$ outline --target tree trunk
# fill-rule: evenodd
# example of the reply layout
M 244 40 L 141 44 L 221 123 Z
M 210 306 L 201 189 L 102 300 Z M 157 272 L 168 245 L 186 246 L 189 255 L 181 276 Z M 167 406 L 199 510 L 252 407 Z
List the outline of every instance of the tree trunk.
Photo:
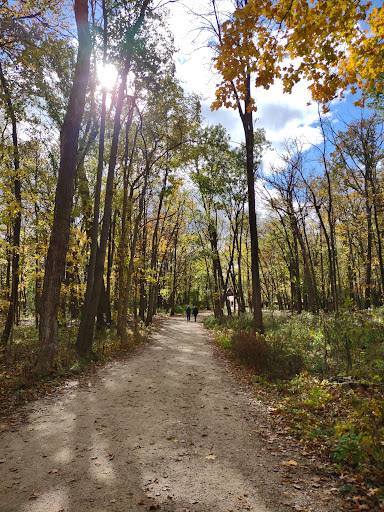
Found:
M 218 250 L 217 245 L 217 234 L 215 225 L 210 225 L 208 229 L 209 229 L 209 237 L 211 246 L 212 256 L 212 264 L 215 288 L 214 289 L 214 316 L 217 318 L 223 318 L 223 312 L 222 295 L 223 297 L 222 280 L 220 274 L 220 269 L 221 269 Z
M 134 190 L 132 185 L 128 195 L 130 173 L 132 166 L 134 149 L 136 144 L 137 130 L 136 131 L 135 138 L 130 158 L 128 163 L 129 151 L 129 134 L 132 122 L 133 108 L 134 105 L 131 105 L 130 114 L 126 123 L 125 140 L 125 147 L 123 160 L 124 162 L 123 185 L 123 202 L 121 216 L 121 233 L 117 253 L 118 279 L 117 323 L 117 330 L 120 337 L 124 328 L 125 332 L 125 322 L 122 317 L 124 308 L 126 264 L 126 256 L 128 248 L 128 230 L 127 223 L 131 219 L 132 211 L 133 196 Z
M 75 0 L 74 8 L 79 40 L 78 55 L 68 107 L 61 132 L 60 145 L 60 165 L 56 191 L 54 215 L 50 243 L 46 261 L 44 282 L 41 303 L 41 313 L 39 331 L 39 355 L 38 368 L 44 374 L 53 364 L 58 356 L 57 315 L 59 306 L 61 282 L 64 276 L 65 264 L 70 232 L 70 220 L 74 190 L 74 185 L 76 170 L 76 162 L 78 139 L 85 103 L 90 66 L 91 46 L 91 40 L 88 19 L 88 0 Z
M 366 263 L 365 288 L 365 308 L 369 308 L 371 305 L 371 291 L 372 269 L 372 240 L 373 236 L 372 229 L 372 207 L 370 203 L 368 195 L 368 191 L 366 189 L 365 198 L 366 221 L 367 227 L 367 240 Z
M 143 188 L 139 202 L 139 210 L 136 216 L 130 252 L 130 256 L 127 273 L 127 279 L 125 285 L 124 294 L 121 299 L 123 303 L 117 327 L 119 336 L 120 336 L 122 345 L 126 345 L 126 328 L 129 300 L 131 289 L 132 278 L 134 270 L 134 262 L 139 234 L 140 224 L 143 216 L 149 173 L 148 167 L 145 172 Z
M 124 68 L 122 72 L 115 112 L 113 132 L 105 194 L 104 210 L 104 214 L 100 238 L 99 251 L 96 251 L 96 256 L 93 276 L 89 291 L 90 297 L 89 303 L 84 310 L 79 328 L 79 331 L 76 343 L 76 348 L 80 356 L 88 358 L 91 354 L 93 341 L 94 326 L 102 283 L 104 272 L 105 259 L 110 229 L 111 221 L 113 190 L 114 177 L 117 158 L 118 144 L 121 127 L 121 117 L 126 91 L 127 78 L 131 65 L 131 54 L 127 54 L 125 61 Z M 129 30 L 132 39 L 140 28 L 144 19 L 145 13 L 150 0 L 144 0 L 138 18 Z
M 241 250 L 242 244 L 242 234 L 243 226 L 244 210 L 243 206 L 242 213 L 240 235 L 240 240 L 238 234 L 236 237 L 237 261 L 238 267 L 238 310 L 239 314 L 241 313 L 245 313 L 246 310 L 245 301 L 243 290 L 242 279 L 242 254 Z
M 240 111 L 245 136 L 246 148 L 246 158 L 247 162 L 246 167 L 247 174 L 248 196 L 249 220 L 251 243 L 251 264 L 252 286 L 252 303 L 254 330 L 263 333 L 264 329 L 262 315 L 261 288 L 259 270 L 258 234 L 255 201 L 254 163 L 254 132 L 252 111 L 249 111 L 251 102 L 250 87 L 250 75 L 248 75 L 246 84 L 247 92 L 247 98 L 245 104 L 244 112 Z
M 174 316 L 175 314 L 175 304 L 177 280 L 177 252 L 178 234 L 179 230 L 177 228 L 174 241 L 173 262 L 172 283 L 172 290 L 170 298 L 170 316 Z
M 13 183 L 15 204 L 15 211 L 13 220 L 12 247 L 12 268 L 11 289 L 10 300 L 6 318 L 5 326 L 1 338 L 1 345 L 6 346 L 8 342 L 14 322 L 18 306 L 19 267 L 20 261 L 19 250 L 20 252 L 20 243 L 21 223 L 22 217 L 21 213 L 22 209 L 21 196 L 21 184 L 19 174 L 20 160 L 19 153 L 17 127 L 17 122 L 10 91 L 4 75 L 2 67 L 0 62 L 0 80 L 6 103 L 6 110 L 11 120 L 12 128 L 13 155 L 14 171 Z
M 113 190 L 114 177 L 117 158 L 118 143 L 121 127 L 121 116 L 125 95 L 127 77 L 130 67 L 130 58 L 128 57 L 125 64 L 121 79 L 115 113 L 113 134 L 111 148 L 105 194 L 104 213 L 100 239 L 99 249 L 97 252 L 97 239 L 92 239 L 92 245 L 96 247 L 95 251 L 96 255 L 93 269 L 89 269 L 88 275 L 86 297 L 89 296 L 89 302 L 84 303 L 83 310 L 76 343 L 76 349 L 80 356 L 87 358 L 91 355 L 92 349 L 95 319 L 96 315 L 104 273 L 105 259 L 109 235 L 111 221 Z
M 142 237 L 141 253 L 143 258 L 142 267 L 140 278 L 140 290 L 139 311 L 139 315 L 142 322 L 144 322 L 145 317 L 146 303 L 145 275 L 146 271 L 146 266 L 147 256 L 146 252 L 147 246 L 147 236 L 146 219 L 146 215 L 145 204 L 144 207 L 144 211 L 143 215 L 144 221 L 144 225 Z
M 299 243 L 303 260 L 304 274 L 307 291 L 308 304 L 308 308 L 310 312 L 314 312 L 316 308 L 315 307 L 315 297 L 313 283 L 310 268 L 310 264 L 308 256 L 306 249 L 304 240 L 299 228 L 296 217 L 293 211 L 293 206 L 291 202 L 289 203 L 290 211 L 289 213 L 292 232 L 294 237 Z
M 152 323 L 153 315 L 155 304 L 155 294 L 156 288 L 155 284 L 153 280 L 157 279 L 157 268 L 158 242 L 158 233 L 160 220 L 160 216 L 162 208 L 164 196 L 167 184 L 168 173 L 168 169 L 166 169 L 160 194 L 159 202 L 155 226 L 152 239 L 152 245 L 151 256 L 150 269 L 153 274 L 149 284 L 148 300 L 149 298 L 146 322 L 147 326 Z

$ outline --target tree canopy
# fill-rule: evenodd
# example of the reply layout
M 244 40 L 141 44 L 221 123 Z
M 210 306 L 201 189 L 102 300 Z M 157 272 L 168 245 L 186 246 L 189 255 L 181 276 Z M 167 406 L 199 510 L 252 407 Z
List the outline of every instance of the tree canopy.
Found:
M 291 92 L 293 86 L 301 79 L 308 80 L 313 99 L 325 104 L 350 87 L 355 92 L 382 91 L 382 83 L 379 79 L 383 71 L 383 51 L 384 7 L 372 7 L 372 2 L 360 0 L 353 2 L 345 1 L 335 2 L 304 0 L 250 0 L 238 3 L 233 15 L 222 24 L 222 35 L 215 64 L 221 76 L 214 107 L 224 106 L 236 108 L 238 99 L 232 90 L 234 83 L 241 98 L 246 97 L 245 78 L 249 73 L 254 73 L 255 86 L 268 89 L 278 78 L 282 80 L 285 92 Z

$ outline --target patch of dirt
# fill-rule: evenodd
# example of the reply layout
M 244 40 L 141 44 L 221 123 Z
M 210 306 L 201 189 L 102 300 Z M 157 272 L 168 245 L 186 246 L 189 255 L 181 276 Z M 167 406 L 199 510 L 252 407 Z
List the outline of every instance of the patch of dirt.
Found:
M 156 510 L 172 512 L 235 512 L 249 510 L 256 512 L 287 512 L 291 511 L 334 512 L 341 510 L 341 503 L 335 495 L 335 482 L 319 469 L 315 461 L 301 453 L 299 445 L 284 438 L 284 432 L 274 432 L 264 405 L 255 400 L 226 369 L 226 363 L 217 359 L 208 333 L 204 331 L 200 322 L 187 322 L 184 317 L 177 316 L 167 320 L 153 338 L 132 357 L 114 362 L 81 379 L 72 381 L 61 392 L 30 404 L 23 409 L 24 423 L 11 425 L 0 437 L 0 512 L 119 512 Z

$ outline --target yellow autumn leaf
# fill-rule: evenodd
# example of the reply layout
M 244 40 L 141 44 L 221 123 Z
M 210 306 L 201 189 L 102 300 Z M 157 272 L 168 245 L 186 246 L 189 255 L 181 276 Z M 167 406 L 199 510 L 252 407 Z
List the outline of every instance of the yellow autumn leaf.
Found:
M 293 460 L 288 460 L 290 461 L 286 461 L 281 464 L 284 466 L 298 466 L 298 463 L 297 462 Z

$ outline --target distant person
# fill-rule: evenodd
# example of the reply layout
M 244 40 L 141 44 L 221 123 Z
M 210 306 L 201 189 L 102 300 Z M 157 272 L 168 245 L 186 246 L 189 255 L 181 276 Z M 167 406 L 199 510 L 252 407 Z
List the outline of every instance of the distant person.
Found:
M 187 321 L 190 321 L 191 315 L 191 307 L 188 305 L 186 309 L 187 319 Z
M 193 308 L 193 312 L 192 310 L 195 320 L 196 323 L 196 319 L 198 314 L 198 310 L 197 306 L 194 306 Z

